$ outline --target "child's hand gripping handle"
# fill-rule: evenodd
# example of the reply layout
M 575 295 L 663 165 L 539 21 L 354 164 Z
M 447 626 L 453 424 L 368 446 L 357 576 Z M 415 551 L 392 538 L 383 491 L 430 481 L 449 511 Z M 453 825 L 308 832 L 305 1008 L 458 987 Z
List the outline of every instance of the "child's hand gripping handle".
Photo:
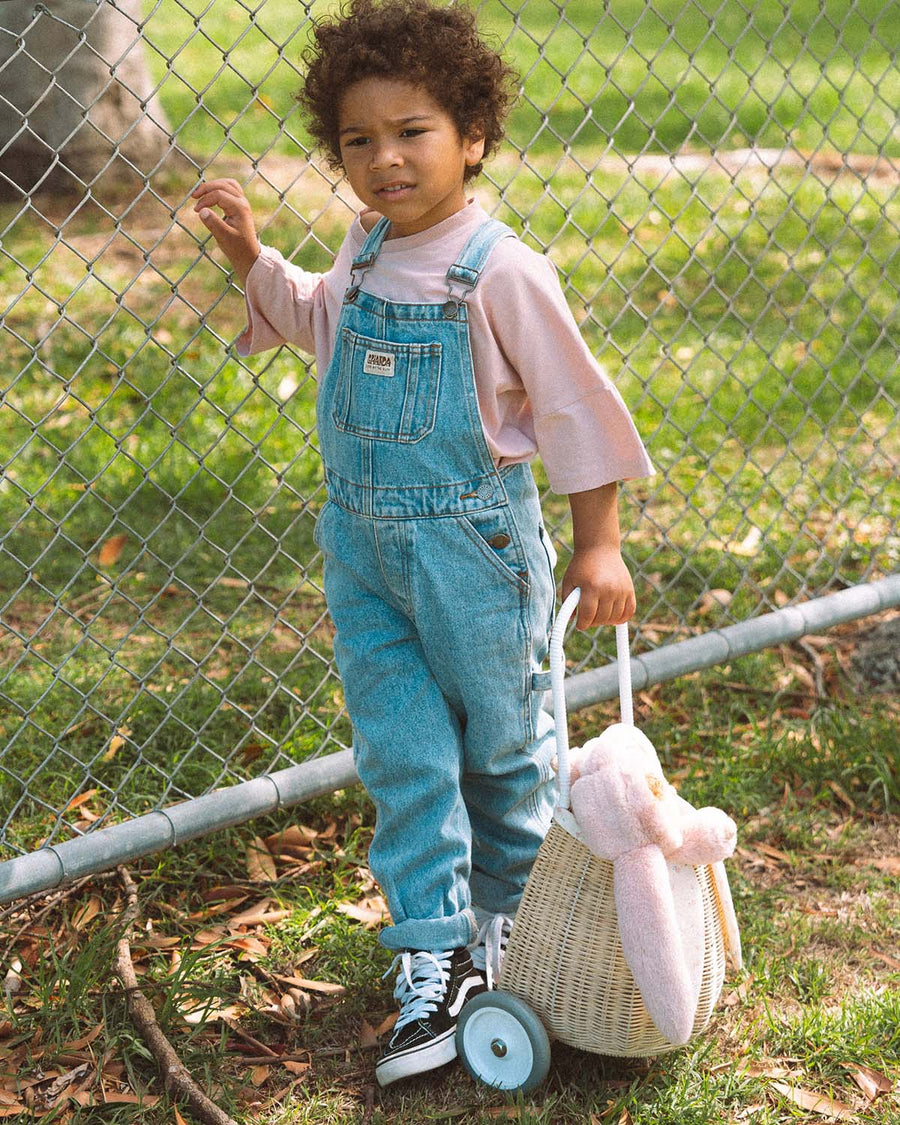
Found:
M 557 750 L 559 785 L 559 806 L 564 809 L 570 808 L 570 763 L 564 683 L 565 679 L 565 663 L 563 645 L 567 626 L 577 606 L 580 596 L 580 588 L 575 588 L 564 601 L 556 617 L 551 635 L 549 655 L 550 659 L 551 682 Z M 621 722 L 633 725 L 633 709 L 629 641 L 627 624 L 616 625 L 617 668 L 621 717 Z

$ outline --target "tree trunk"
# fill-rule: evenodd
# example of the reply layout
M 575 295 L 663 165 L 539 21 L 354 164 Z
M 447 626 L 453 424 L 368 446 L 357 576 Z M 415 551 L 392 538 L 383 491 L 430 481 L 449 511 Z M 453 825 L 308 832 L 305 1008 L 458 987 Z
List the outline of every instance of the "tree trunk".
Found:
M 0 197 L 19 198 L 34 191 L 65 192 L 127 187 L 136 189 L 178 152 L 148 72 L 140 30 L 141 0 L 45 0 L 38 6 L 34 0 L 8 0 L 0 5 Z

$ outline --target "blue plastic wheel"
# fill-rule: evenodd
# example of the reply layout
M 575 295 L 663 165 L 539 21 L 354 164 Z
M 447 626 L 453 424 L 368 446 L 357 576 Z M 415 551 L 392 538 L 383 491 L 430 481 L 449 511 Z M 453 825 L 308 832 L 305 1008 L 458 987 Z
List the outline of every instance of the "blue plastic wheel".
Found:
M 491 991 L 480 994 L 468 1003 L 463 1010 L 457 1027 L 456 1038 L 458 1054 L 467 1072 L 476 1080 L 498 1089 L 531 1092 L 546 1078 L 550 1063 L 550 1048 L 548 1036 L 539 1018 L 525 1002 L 509 993 L 501 991 Z

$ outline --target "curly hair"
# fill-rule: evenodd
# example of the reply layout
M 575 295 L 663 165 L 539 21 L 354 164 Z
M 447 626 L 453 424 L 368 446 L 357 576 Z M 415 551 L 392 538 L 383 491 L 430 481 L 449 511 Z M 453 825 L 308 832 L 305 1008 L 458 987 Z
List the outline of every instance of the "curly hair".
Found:
M 518 76 L 479 36 L 474 13 L 463 5 L 444 7 L 426 0 L 354 0 L 336 17 L 315 23 L 312 43 L 302 54 L 308 69 L 304 85 L 297 97 L 312 134 L 334 169 L 342 167 L 339 138 L 340 95 L 352 84 L 366 78 L 377 77 L 405 81 L 425 89 L 454 122 L 461 138 L 485 138 L 484 159 L 499 145 L 503 135 L 503 123 L 513 99 Z M 465 180 L 481 173 L 483 161 L 465 170 Z

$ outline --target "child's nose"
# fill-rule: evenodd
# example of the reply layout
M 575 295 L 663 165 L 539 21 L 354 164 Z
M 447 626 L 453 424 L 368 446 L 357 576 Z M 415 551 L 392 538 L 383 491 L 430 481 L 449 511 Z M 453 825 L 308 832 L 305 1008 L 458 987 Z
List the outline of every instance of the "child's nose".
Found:
M 388 142 L 373 144 L 371 151 L 371 157 L 370 162 L 373 170 L 377 170 L 389 167 L 396 167 L 402 163 L 402 159 L 396 146 Z

